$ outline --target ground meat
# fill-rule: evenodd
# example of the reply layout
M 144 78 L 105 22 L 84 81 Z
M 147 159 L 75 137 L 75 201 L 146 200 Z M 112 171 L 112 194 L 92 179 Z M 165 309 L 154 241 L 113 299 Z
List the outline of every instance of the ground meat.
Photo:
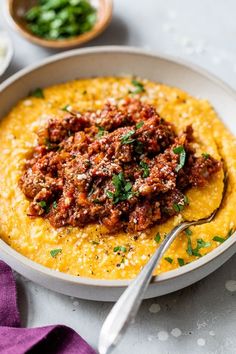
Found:
M 66 114 L 63 119 L 50 119 L 46 127 L 39 132 L 38 144 L 27 161 L 19 184 L 23 192 L 31 202 L 28 213 L 29 217 L 45 217 L 56 228 L 68 225 L 82 227 L 91 223 L 102 223 L 112 232 L 120 230 L 139 231 L 144 230 L 154 224 L 164 222 L 167 218 L 180 212 L 189 203 L 184 192 L 191 187 L 200 187 L 205 185 L 209 182 L 209 178 L 221 169 L 221 163 L 207 154 L 197 157 L 191 143 L 193 139 L 193 131 L 190 125 L 180 137 L 176 135 L 174 127 L 159 116 L 153 107 L 138 100 L 128 98 L 121 103 L 117 104 L 107 103 L 101 111 L 81 113 L 75 112 Z

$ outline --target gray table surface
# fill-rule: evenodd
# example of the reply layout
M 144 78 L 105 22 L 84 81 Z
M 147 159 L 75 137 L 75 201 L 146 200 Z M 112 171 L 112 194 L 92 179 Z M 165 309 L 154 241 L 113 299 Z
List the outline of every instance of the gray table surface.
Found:
M 166 53 L 192 61 L 214 73 L 236 88 L 236 23 L 235 19 L 236 7 L 236 0 L 207 0 L 201 1 L 183 0 L 115 0 L 114 15 L 110 28 L 98 38 L 88 45 L 107 45 L 112 44 L 136 46 L 154 50 L 160 53 Z M 236 255 L 216 272 L 194 285 L 169 295 L 144 301 L 135 322 L 130 328 L 121 344 L 114 353 L 156 354 L 175 353 L 185 354 L 194 353 L 236 353 Z M 25 326 L 39 326 L 58 323 L 67 325 L 73 328 L 95 348 L 101 326 L 112 305 L 108 303 L 94 302 L 77 299 L 55 293 L 39 286 L 16 274 L 21 314 Z M 6 73 L 5 78 L 22 68 L 47 56 L 51 55 L 56 52 L 36 47 L 20 37 L 10 29 L 1 12 L 0 19 L 1 26 L 8 30 L 14 43 L 15 55 L 11 65 Z

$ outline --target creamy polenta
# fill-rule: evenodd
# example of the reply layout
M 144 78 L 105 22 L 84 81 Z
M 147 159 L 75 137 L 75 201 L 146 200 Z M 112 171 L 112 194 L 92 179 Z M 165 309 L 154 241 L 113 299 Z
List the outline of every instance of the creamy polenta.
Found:
M 99 78 L 78 80 L 39 90 L 35 96 L 28 97 L 18 103 L 0 123 L 0 141 L 1 145 L 0 160 L 1 167 L 0 200 L 0 235 L 3 240 L 20 253 L 36 262 L 53 269 L 73 275 L 105 279 L 124 279 L 133 278 L 148 260 L 168 231 L 184 219 L 191 220 L 208 216 L 220 203 L 224 185 L 224 174 L 222 169 L 213 176 L 205 187 L 191 189 L 186 192 L 190 204 L 179 214 L 174 216 L 164 223 L 137 233 L 119 232 L 111 235 L 104 226 L 92 224 L 82 228 L 67 226 L 55 229 L 47 219 L 28 217 L 29 202 L 19 187 L 19 181 L 28 155 L 37 142 L 37 132 L 40 127 L 45 125 L 50 117 L 64 117 L 63 108 L 67 106 L 81 112 L 91 110 L 100 109 L 108 99 L 112 101 L 120 100 L 128 95 L 138 96 L 142 101 L 153 105 L 162 118 L 174 124 L 179 135 L 188 125 L 192 125 L 194 134 L 194 147 L 198 155 L 209 154 L 218 160 L 223 159 L 228 176 L 228 190 L 221 210 L 211 223 L 190 228 L 178 237 L 167 252 L 157 269 L 156 274 L 176 268 L 195 260 L 209 252 L 230 236 L 235 229 L 234 214 L 236 195 L 236 141 L 219 119 L 207 100 L 197 99 L 178 89 L 141 79 L 144 90 L 134 90 L 131 78 Z

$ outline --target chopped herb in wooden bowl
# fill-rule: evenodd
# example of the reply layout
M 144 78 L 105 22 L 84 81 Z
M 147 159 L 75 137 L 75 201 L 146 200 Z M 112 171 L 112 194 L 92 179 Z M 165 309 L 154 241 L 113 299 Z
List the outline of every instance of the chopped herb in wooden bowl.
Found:
M 25 20 L 26 20 L 28 29 L 35 35 L 49 40 L 61 40 L 79 35 L 89 31 L 92 29 L 96 22 L 97 16 L 97 10 L 92 6 L 88 0 L 38 0 L 38 4 L 27 11 L 25 15 Z

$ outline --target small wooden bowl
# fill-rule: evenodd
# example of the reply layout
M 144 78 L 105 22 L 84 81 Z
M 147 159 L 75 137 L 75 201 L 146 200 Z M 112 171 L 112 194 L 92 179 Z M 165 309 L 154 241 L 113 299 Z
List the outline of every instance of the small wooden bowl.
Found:
M 8 0 L 8 10 L 9 16 L 13 25 L 16 30 L 26 38 L 32 42 L 41 46 L 52 48 L 58 48 L 64 49 L 79 46 L 84 43 L 89 41 L 99 35 L 107 27 L 111 20 L 112 14 L 112 0 L 97 0 L 97 21 L 94 26 L 90 31 L 80 35 L 71 38 L 60 40 L 47 40 L 42 38 L 35 35 L 29 30 L 27 28 L 26 22 L 24 21 L 23 16 L 29 9 L 37 3 L 37 0 Z

